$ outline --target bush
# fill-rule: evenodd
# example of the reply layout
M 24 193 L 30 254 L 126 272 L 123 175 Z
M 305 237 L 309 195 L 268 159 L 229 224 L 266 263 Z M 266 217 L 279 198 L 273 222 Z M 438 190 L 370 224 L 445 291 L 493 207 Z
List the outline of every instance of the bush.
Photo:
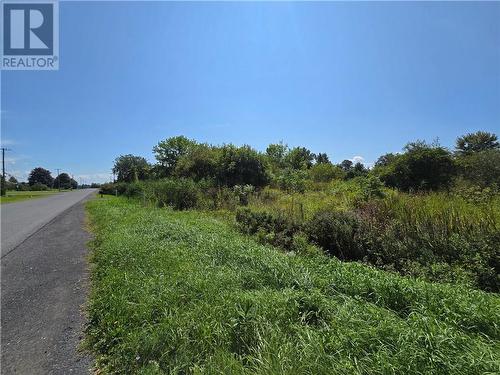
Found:
M 464 178 L 484 188 L 489 186 L 496 185 L 500 186 L 500 150 L 495 149 L 473 153 L 469 155 L 465 155 L 458 158 L 459 171 L 461 175 Z
M 330 163 L 319 163 L 311 167 L 308 173 L 311 179 L 315 182 L 329 182 L 334 179 L 339 179 L 343 178 L 344 173 L 341 168 Z
M 124 195 L 128 198 L 137 197 L 142 196 L 142 195 L 144 191 L 143 185 L 139 183 L 131 183 L 126 186 L 124 193 Z
M 31 191 L 44 191 L 48 190 L 48 189 L 47 185 L 40 183 L 36 183 L 30 186 L 30 188 Z
M 111 183 L 103 183 L 105 184 L 101 184 L 100 187 L 99 194 L 115 195 L 116 193 L 116 189 L 115 184 Z
M 236 213 L 236 221 L 239 228 L 242 232 L 249 234 L 257 234 L 260 241 L 268 243 L 286 250 L 294 250 L 294 237 L 300 230 L 300 225 L 293 220 L 282 214 L 274 214 L 263 211 L 253 211 L 247 208 L 242 209 L 238 209 Z
M 283 190 L 289 193 L 293 193 L 295 192 L 300 193 L 304 193 L 306 189 L 306 182 L 307 172 L 301 170 L 297 170 L 289 168 L 283 170 L 279 175 L 275 177 L 275 181 L 278 187 Z
M 254 191 L 255 190 L 253 186 L 251 185 L 243 185 L 245 186 L 239 185 L 234 185 L 233 190 L 234 194 L 238 197 L 239 203 L 240 204 L 244 206 L 248 205 L 248 201 L 249 197 Z
M 199 189 L 194 181 L 187 179 L 166 179 L 153 182 L 150 182 L 145 185 L 145 193 L 148 200 L 152 201 L 159 207 L 170 206 L 177 210 L 184 210 L 194 208 L 197 206 L 199 199 Z
M 383 190 L 384 186 L 378 177 L 371 175 L 364 177 L 357 177 L 358 181 L 361 191 L 361 198 L 365 201 L 378 198 L 384 198 L 385 194 Z
M 354 214 L 340 211 L 329 211 L 323 210 L 316 213 L 305 225 L 305 231 L 312 242 L 322 248 L 330 254 L 345 260 L 361 260 L 365 254 L 362 244 L 361 237 L 361 224 Z
M 405 191 L 436 190 L 449 187 L 455 174 L 456 170 L 454 161 L 450 152 L 442 147 L 435 145 L 429 145 L 423 142 L 416 142 L 406 145 L 404 154 L 393 157 L 387 166 L 380 166 L 376 171 L 379 175 L 381 179 L 387 186 L 394 187 Z
M 264 156 L 248 146 L 237 147 L 232 145 L 227 145 L 220 148 L 220 152 L 218 170 L 218 177 L 219 183 L 229 186 L 240 185 L 252 185 L 256 187 L 260 187 L 265 186 L 268 182 L 268 178 Z
M 490 206 L 470 203 L 459 197 L 446 194 L 434 194 L 421 196 L 394 196 L 384 200 L 367 203 L 359 209 L 359 214 L 364 220 L 364 240 L 368 249 L 366 260 L 382 268 L 395 270 L 401 273 L 416 276 L 423 276 L 432 281 L 464 283 L 489 291 L 500 291 L 500 280 L 498 276 L 500 269 L 500 250 L 498 246 L 500 234 L 496 215 Z
M 202 145 L 192 146 L 188 152 L 188 153 L 180 157 L 177 163 L 174 171 L 176 176 L 190 178 L 196 181 L 199 181 L 203 179 L 215 179 L 217 175 L 217 170 L 220 151 L 216 148 L 204 144 Z

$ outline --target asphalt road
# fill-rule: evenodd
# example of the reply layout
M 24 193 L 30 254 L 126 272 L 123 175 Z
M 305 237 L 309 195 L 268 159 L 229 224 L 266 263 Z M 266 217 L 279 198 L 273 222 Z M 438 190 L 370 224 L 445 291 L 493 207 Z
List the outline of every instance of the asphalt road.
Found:
M 24 240 L 31 234 L 35 232 L 65 210 L 95 191 L 95 189 L 85 189 L 68 192 L 65 192 L 43 198 L 34 199 L 11 203 L 4 204 L 0 206 L 1 216 L 1 255 L 2 257 Z
M 81 339 L 84 320 L 82 305 L 86 302 L 87 290 L 87 251 L 86 244 L 91 237 L 84 227 L 85 223 L 84 201 L 96 190 L 89 190 L 70 192 L 44 198 L 2 205 L 1 210 L 2 257 L 1 264 L 1 374 L 88 374 L 91 367 L 91 359 L 77 350 Z

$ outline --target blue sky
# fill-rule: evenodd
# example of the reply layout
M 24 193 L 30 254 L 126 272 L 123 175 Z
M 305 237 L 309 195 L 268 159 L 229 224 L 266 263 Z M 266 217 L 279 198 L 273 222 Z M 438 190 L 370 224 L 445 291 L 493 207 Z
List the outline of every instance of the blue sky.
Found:
M 60 168 L 87 182 L 108 180 L 114 157 L 127 153 L 138 154 L 153 160 L 151 149 L 162 138 L 182 134 L 202 142 L 249 144 L 263 151 L 267 144 L 283 140 L 291 146 L 303 145 L 315 152 L 326 152 L 334 162 L 361 156 L 369 164 L 383 153 L 398 151 L 410 140 L 438 138 L 443 145 L 451 147 L 457 135 L 480 129 L 500 133 L 500 3 L 358 3 L 262 3 L 60 2 L 60 71 L 2 71 L 1 76 L 2 143 L 12 149 L 7 158 L 7 172 L 23 178 L 32 167 Z

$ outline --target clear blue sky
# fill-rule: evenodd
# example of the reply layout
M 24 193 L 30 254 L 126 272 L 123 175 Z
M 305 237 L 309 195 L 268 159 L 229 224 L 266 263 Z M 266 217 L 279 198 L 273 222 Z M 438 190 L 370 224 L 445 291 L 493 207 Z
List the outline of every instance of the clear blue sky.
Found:
M 21 178 L 33 167 L 60 168 L 88 181 L 108 180 L 114 157 L 127 153 L 142 155 L 153 161 L 151 149 L 160 140 L 180 133 L 202 142 L 249 144 L 263 151 L 267 144 L 283 140 L 291 146 L 303 145 L 315 152 L 327 152 L 335 162 L 360 156 L 369 164 L 383 153 L 398 151 L 410 140 L 438 138 L 443 145 L 451 147 L 457 135 L 480 129 L 500 133 L 500 3 L 172 3 L 150 2 L 105 3 L 61 2 L 60 7 L 60 71 L 3 71 L 1 76 L 2 142 L 9 147 L 8 171 Z

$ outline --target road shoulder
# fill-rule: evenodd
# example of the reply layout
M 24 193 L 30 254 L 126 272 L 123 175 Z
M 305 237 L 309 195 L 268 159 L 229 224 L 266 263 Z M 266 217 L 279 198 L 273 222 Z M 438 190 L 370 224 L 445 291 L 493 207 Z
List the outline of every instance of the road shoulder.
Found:
M 27 374 L 32 373 L 71 374 L 88 374 L 92 360 L 87 356 L 77 351 L 81 340 L 84 323 L 83 306 L 87 300 L 88 282 L 87 243 L 90 239 L 90 235 L 85 229 L 85 201 L 81 201 L 65 211 L 20 244 L 15 250 L 2 259 L 2 273 L 1 277 L 2 291 L 1 301 L 2 307 L 2 374 Z

